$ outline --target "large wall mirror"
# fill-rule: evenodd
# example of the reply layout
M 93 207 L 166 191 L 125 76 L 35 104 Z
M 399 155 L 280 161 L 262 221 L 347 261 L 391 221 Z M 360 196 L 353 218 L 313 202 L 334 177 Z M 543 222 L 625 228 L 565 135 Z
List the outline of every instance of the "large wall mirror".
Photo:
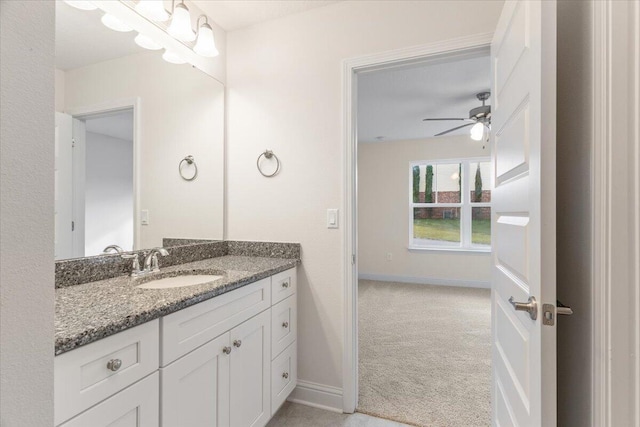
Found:
M 224 85 L 189 64 L 173 64 L 162 59 L 162 52 L 142 49 L 133 42 L 135 33 L 114 31 L 101 24 L 101 11 L 81 11 L 57 0 L 56 5 L 56 44 L 55 215 L 56 259 L 61 259 L 100 255 L 108 245 L 116 245 L 127 251 L 161 246 L 163 237 L 221 239 L 223 235 Z

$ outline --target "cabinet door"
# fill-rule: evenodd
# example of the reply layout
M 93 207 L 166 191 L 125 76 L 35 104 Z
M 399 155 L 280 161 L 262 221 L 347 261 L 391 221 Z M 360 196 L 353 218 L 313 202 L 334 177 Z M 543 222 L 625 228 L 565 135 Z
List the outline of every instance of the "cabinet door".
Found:
M 270 310 L 266 310 L 233 329 L 230 333 L 232 346 L 231 359 L 231 381 L 230 385 L 231 393 L 231 412 L 230 419 L 232 427 L 261 427 L 267 424 L 270 417 L 270 351 L 271 335 L 270 331 L 271 319 Z
M 229 333 L 226 333 L 179 359 L 161 370 L 162 395 L 161 400 L 161 419 L 163 427 L 230 427 L 229 414 L 230 358 Z
M 156 427 L 160 424 L 158 418 L 159 412 L 159 387 L 158 372 L 134 384 L 65 423 L 58 427 Z

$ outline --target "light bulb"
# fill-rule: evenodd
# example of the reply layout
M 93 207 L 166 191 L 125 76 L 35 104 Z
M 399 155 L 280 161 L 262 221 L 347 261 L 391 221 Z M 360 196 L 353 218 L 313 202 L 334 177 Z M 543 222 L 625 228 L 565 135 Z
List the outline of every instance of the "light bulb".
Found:
M 162 22 L 169 20 L 169 13 L 165 9 L 163 0 L 139 0 L 135 8 L 136 11 L 145 17 L 155 21 Z
M 174 64 L 185 64 L 186 62 L 181 56 L 174 52 L 167 50 L 166 49 L 162 56 L 163 59 L 168 62 Z
M 115 31 L 122 32 L 128 32 L 134 29 L 124 23 L 119 19 L 114 16 L 109 14 L 105 14 L 101 19 L 102 23 L 107 27 Z
M 84 0 L 65 0 L 65 3 L 75 8 L 82 10 L 88 11 L 97 9 L 97 6 L 90 1 Z
M 188 8 L 182 3 L 177 5 L 176 4 L 168 30 L 169 34 L 183 41 L 194 41 L 196 36 L 192 29 L 191 22 L 191 17 Z
M 484 131 L 484 124 L 480 122 L 478 122 L 472 126 L 470 130 L 470 138 L 476 141 L 480 141 L 483 139 Z
M 212 28 L 208 23 L 204 23 L 199 29 L 196 45 L 194 47 L 194 51 L 199 55 L 206 57 L 216 57 L 219 53 L 216 47 Z
M 142 34 L 138 34 L 134 40 L 137 45 L 145 49 L 152 50 L 158 50 L 162 48 L 162 46 L 154 41 L 153 39 L 147 36 Z

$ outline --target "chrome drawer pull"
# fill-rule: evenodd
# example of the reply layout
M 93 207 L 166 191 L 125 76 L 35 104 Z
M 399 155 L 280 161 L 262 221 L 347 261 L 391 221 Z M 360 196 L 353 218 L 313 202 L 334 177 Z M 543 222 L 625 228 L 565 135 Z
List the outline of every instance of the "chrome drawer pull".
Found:
M 224 354 L 228 354 L 227 355 L 231 353 L 232 349 L 231 347 L 226 346 L 222 348 L 224 349 L 222 350 Z
M 288 379 L 289 377 L 289 373 L 285 372 L 282 374 L 282 376 L 284 379 Z
M 238 348 L 240 348 L 242 344 L 242 341 L 240 340 L 234 340 L 233 345 L 234 346 Z
M 108 369 L 115 372 L 115 371 L 119 370 L 122 365 L 122 363 L 121 359 L 112 359 L 107 362 L 107 369 Z
M 286 321 L 282 323 L 282 327 L 284 328 L 288 328 L 289 326 L 289 322 L 286 322 Z

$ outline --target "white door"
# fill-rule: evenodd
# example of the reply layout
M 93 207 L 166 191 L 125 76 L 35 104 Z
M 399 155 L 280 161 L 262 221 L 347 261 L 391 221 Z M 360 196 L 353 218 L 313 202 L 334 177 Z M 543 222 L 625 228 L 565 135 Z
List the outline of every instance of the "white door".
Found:
M 73 258 L 73 183 L 72 116 L 63 113 L 55 112 L 55 165 L 54 163 L 55 174 L 54 182 L 55 188 L 55 210 L 54 214 L 55 220 L 55 259 Z
M 231 394 L 231 427 L 261 427 L 267 424 L 270 417 L 270 367 L 271 317 L 270 310 L 266 310 L 230 331 L 232 347 L 231 358 L 231 378 L 230 382 Z
M 61 427 L 159 427 L 159 384 L 158 373 L 155 373 L 121 391 L 65 423 L 60 425 Z
M 492 68 L 492 118 L 494 179 L 492 231 L 493 260 L 492 319 L 493 350 L 492 417 L 494 426 L 516 426 L 547 427 L 556 425 L 556 344 L 555 309 L 551 306 L 551 315 L 554 325 L 544 325 L 543 304 L 556 304 L 555 138 L 556 64 L 556 4 L 554 0 L 506 2 L 491 46 Z M 530 296 L 538 302 L 531 313 L 516 310 L 515 302 L 527 303 Z
M 188 427 L 229 427 L 230 367 L 230 352 L 229 333 L 225 333 L 196 350 L 177 360 L 161 370 L 162 395 L 161 420 L 163 427 L 183 426 Z

